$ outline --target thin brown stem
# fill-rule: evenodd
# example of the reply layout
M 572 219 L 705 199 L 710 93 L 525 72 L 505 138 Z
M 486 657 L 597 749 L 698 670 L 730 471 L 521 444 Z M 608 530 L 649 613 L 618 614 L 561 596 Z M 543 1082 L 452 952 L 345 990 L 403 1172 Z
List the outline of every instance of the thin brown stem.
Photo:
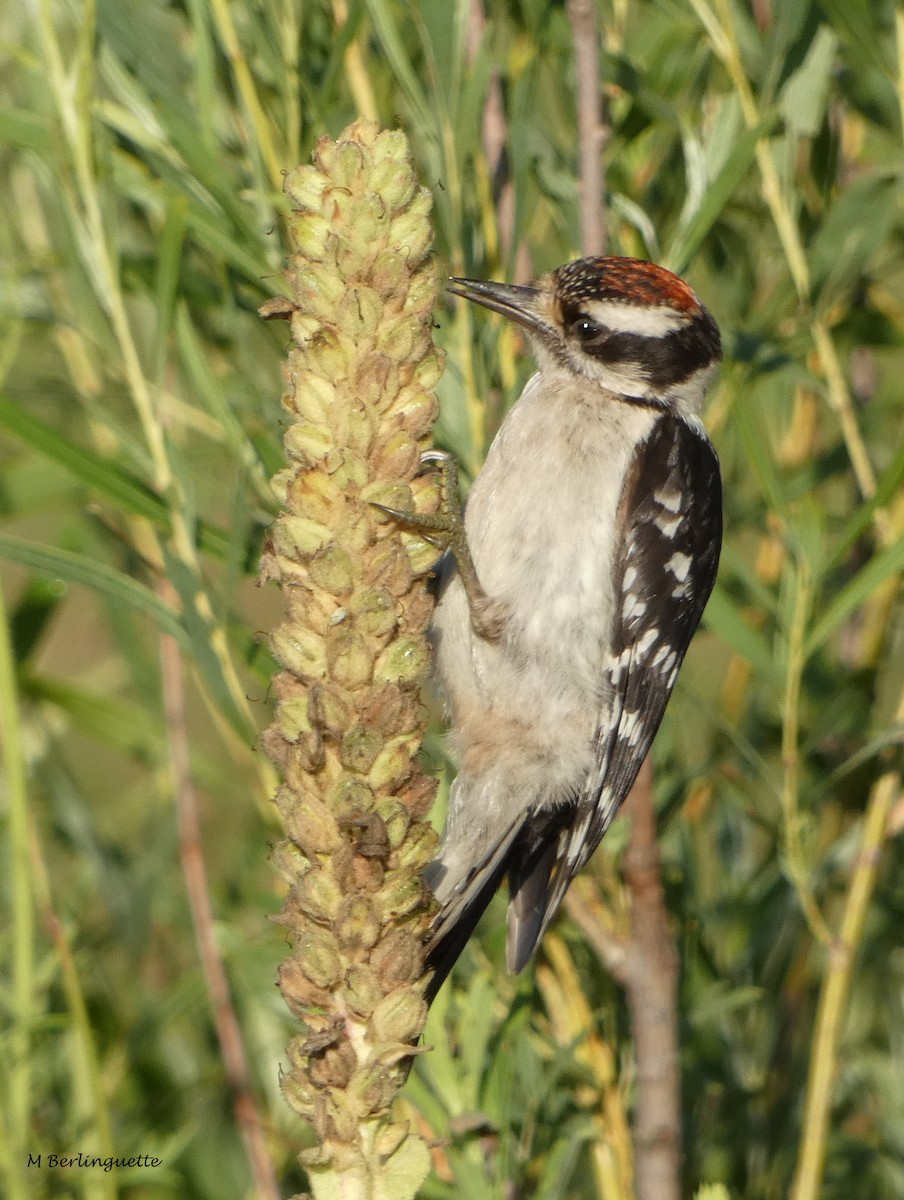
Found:
M 591 880 L 581 879 L 571 886 L 565 896 L 564 906 L 570 918 L 578 927 L 606 970 L 622 985 L 626 985 L 629 969 L 629 943 L 613 930 L 601 902 L 590 894 L 590 887 L 584 888 L 582 884 L 590 885 Z
M 681 1133 L 677 1009 L 678 959 L 669 926 L 661 880 L 661 860 L 657 839 L 652 784 L 652 768 L 648 757 L 624 807 L 632 820 L 630 840 L 622 871 L 632 899 L 632 933 L 625 983 L 637 1064 L 637 1089 L 633 1124 L 635 1148 L 635 1183 L 637 1200 L 680 1200 Z
M 508 132 L 498 71 L 494 69 L 491 74 L 483 112 L 481 129 L 483 147 L 490 173 L 495 175 L 501 164 Z M 469 63 L 473 63 L 486 29 L 487 21 L 484 0 L 472 0 L 468 13 L 467 52 Z
M 633 816 L 630 843 L 622 868 L 632 903 L 632 932 L 627 944 L 610 933 L 578 896 L 571 898 L 569 908 L 606 966 L 626 989 L 637 1063 L 637 1089 L 634 1119 L 636 1200 L 678 1200 L 681 1153 L 680 1098 L 678 1062 L 677 1001 L 678 962 L 665 911 L 652 793 L 652 771 L 649 758 L 644 764 L 624 809 Z M 581 246 L 584 255 L 605 253 L 607 236 L 604 200 L 605 184 L 604 153 L 611 131 L 604 117 L 600 83 L 599 36 L 593 0 L 569 0 L 566 5 L 574 42 L 579 139 Z
M 621 869 L 631 900 L 631 932 L 628 940 L 615 932 L 599 907 L 576 886 L 566 895 L 566 908 L 606 968 L 625 989 L 635 1049 L 637 1077 L 633 1122 L 634 1146 L 634 1175 L 636 1200 L 678 1200 L 680 1193 L 681 1137 L 677 1007 L 678 961 L 665 909 L 652 789 L 652 766 L 647 758 L 623 809 L 632 822 L 629 845 Z
M 498 254 L 507 262 L 512 252 L 515 235 L 515 196 L 513 180 L 506 173 L 505 149 L 508 136 L 508 130 L 499 71 L 494 69 L 491 74 L 481 120 L 481 136 L 488 178 L 485 184 L 488 192 L 495 193 L 495 228 L 487 243 L 491 258 Z M 472 0 L 469 10 L 467 41 L 468 61 L 473 63 L 486 30 L 487 22 L 484 0 Z M 525 282 L 531 277 L 532 271 L 526 248 L 521 245 L 516 265 L 516 282 Z
M 605 252 L 607 235 L 604 201 L 605 182 L 604 151 L 611 133 L 604 119 L 600 83 L 599 36 L 594 0 L 568 0 L 566 8 L 572 31 L 576 78 L 576 96 L 579 142 L 581 247 L 583 255 L 599 255 Z
M 223 963 L 216 941 L 213 914 L 203 853 L 196 791 L 192 782 L 181 654 L 175 639 L 163 635 L 160 649 L 163 698 L 178 821 L 180 857 L 199 955 L 236 1117 L 245 1145 L 257 1197 L 261 1200 L 279 1200 L 279 1191 L 263 1132 L 263 1125 L 250 1084 L 248 1062 Z M 162 582 L 157 589 L 171 604 L 175 599 L 168 584 Z

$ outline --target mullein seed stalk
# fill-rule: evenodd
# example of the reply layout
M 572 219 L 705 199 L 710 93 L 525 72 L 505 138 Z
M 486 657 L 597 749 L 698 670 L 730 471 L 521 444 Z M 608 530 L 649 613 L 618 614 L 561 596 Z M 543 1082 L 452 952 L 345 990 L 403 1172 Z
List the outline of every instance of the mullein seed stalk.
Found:
M 425 633 L 433 606 L 425 576 L 437 552 L 376 510 L 371 502 L 418 512 L 434 512 L 438 501 L 435 479 L 419 469 L 438 407 L 433 390 L 443 366 L 430 334 L 438 281 L 431 256 L 430 193 L 417 185 L 404 135 L 358 121 L 335 141 L 320 139 L 311 165 L 297 168 L 284 181 L 290 205 L 289 296 L 269 301 L 261 315 L 289 320 L 291 331 L 284 397 L 286 467 L 272 480 L 281 508 L 262 557 L 262 577 L 280 583 L 287 615 L 271 639 L 281 670 L 274 680 L 277 713 L 262 742 L 283 776 L 276 801 L 286 835 L 274 856 L 289 889 L 279 919 L 288 929 L 293 952 L 279 970 L 279 988 L 303 1029 L 291 1042 L 281 1088 L 290 1107 L 313 1126 L 318 1146 L 302 1155 L 316 1196 L 354 1196 L 412 1196 L 430 1165 L 425 1143 L 390 1115 L 390 1106 L 408 1071 L 425 1020 L 423 940 L 434 907 L 421 873 L 435 851 L 436 837 L 426 820 L 436 785 L 416 764 L 426 722 L 420 694 L 430 657 Z

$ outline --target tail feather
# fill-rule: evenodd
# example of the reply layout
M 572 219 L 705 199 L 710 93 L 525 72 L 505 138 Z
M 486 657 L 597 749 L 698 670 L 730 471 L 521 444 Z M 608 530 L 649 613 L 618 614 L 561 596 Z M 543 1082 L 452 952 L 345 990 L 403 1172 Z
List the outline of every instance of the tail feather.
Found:
M 441 856 L 427 869 L 426 878 L 440 904 L 439 912 L 434 920 L 427 946 L 427 967 L 433 974 L 426 991 L 426 1000 L 431 1002 L 454 965 L 509 868 L 510 854 L 523 825 L 523 816 L 511 825 L 497 842 L 489 848 L 483 859 L 475 864 L 461 877 L 456 878 Z
M 511 973 L 520 972 L 533 955 L 542 936 L 558 909 L 576 866 L 572 859 L 575 852 L 574 808 L 569 806 L 553 811 L 540 831 L 529 826 L 536 818 L 522 813 L 477 863 L 456 874 L 451 864 L 457 857 L 448 849 L 427 871 L 427 880 L 440 903 L 427 948 L 427 965 L 434 972 L 425 994 L 430 1003 L 456 962 L 504 877 L 508 876 L 510 899 L 508 914 L 507 965 Z M 584 826 L 579 821 L 578 842 Z
M 507 917 L 507 964 L 510 972 L 516 973 L 521 971 L 533 954 L 539 939 L 547 906 L 551 874 L 558 855 L 557 841 L 553 840 L 543 845 L 529 859 L 511 865 L 509 873 L 510 902 Z
M 544 828 L 535 832 L 530 843 L 522 846 L 521 853 L 513 856 L 509 872 L 509 886 L 511 897 L 508 913 L 507 961 L 510 972 L 521 971 L 533 955 L 543 935 L 558 911 L 574 872 L 574 865 L 571 859 L 576 839 L 580 842 L 586 820 L 576 820 L 575 807 L 568 805 L 552 811 Z

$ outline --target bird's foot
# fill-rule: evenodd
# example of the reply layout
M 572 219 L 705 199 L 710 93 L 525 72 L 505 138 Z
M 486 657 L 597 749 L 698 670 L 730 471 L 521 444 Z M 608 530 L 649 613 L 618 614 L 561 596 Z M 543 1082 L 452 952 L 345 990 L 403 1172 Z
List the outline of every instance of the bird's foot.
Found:
M 491 599 L 481 586 L 469 549 L 465 531 L 463 511 L 459 496 L 457 463 L 450 454 L 438 450 L 429 450 L 421 455 L 421 470 L 437 464 L 441 473 L 440 504 L 438 512 L 431 514 L 420 514 L 397 509 L 372 501 L 373 506 L 396 521 L 402 526 L 415 532 L 442 551 L 453 554 L 467 597 L 472 627 L 481 638 L 494 643 L 501 638 L 507 619 L 507 606 L 504 602 Z

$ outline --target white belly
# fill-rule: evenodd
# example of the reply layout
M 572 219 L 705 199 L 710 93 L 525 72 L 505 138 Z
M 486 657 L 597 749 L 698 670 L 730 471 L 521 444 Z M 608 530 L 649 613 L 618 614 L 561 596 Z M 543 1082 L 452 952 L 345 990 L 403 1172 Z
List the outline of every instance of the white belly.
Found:
M 477 689 L 491 709 L 550 719 L 554 712 L 585 715 L 589 704 L 595 725 L 602 699 L 603 662 L 614 606 L 612 579 L 615 525 L 624 476 L 638 439 L 647 435 L 656 417 L 647 410 L 600 399 L 599 389 L 578 390 L 572 381 L 558 386 L 547 376 L 534 375 L 506 419 L 470 492 L 466 517 L 468 541 L 480 582 L 489 596 L 506 602 L 511 618 L 504 640 L 490 645 L 472 633 L 460 581 L 449 586 L 434 623 L 441 636 L 439 666 L 454 705 L 457 691 Z

